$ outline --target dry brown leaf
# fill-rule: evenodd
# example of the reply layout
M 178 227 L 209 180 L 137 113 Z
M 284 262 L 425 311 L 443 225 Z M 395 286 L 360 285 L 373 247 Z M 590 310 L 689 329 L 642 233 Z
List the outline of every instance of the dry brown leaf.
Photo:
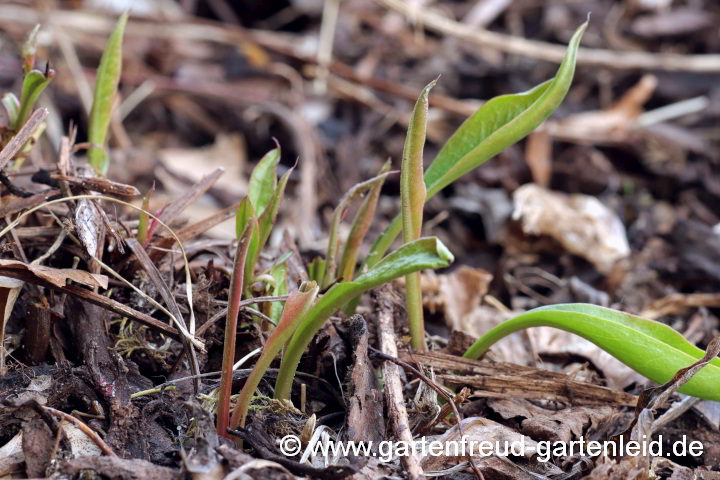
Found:
M 481 304 L 482 298 L 487 292 L 488 287 L 493 277 L 490 273 L 482 269 L 462 265 L 449 274 L 440 274 L 430 271 L 423 275 L 422 283 L 425 307 L 434 312 L 444 312 L 447 325 L 456 330 L 465 331 L 464 317 Z
M 513 196 L 515 207 L 512 218 L 521 220 L 523 232 L 532 235 L 548 235 L 560 243 L 567 251 L 591 261 L 601 273 L 609 273 L 615 261 L 628 257 L 630 250 L 624 226 L 617 215 L 600 202 L 597 198 L 580 194 L 570 195 L 550 191 L 533 184 L 526 184 L 517 189 Z
M 569 442 L 580 438 L 590 429 L 597 429 L 600 424 L 610 418 L 614 411 L 612 407 L 606 406 L 589 407 L 583 406 L 570 407 L 560 410 L 550 410 L 539 407 L 524 399 L 490 399 L 487 406 L 507 420 L 520 417 L 524 418 L 520 423 L 520 432 L 535 439 L 541 440 Z
M 19 261 L 0 259 L 0 275 L 3 271 L 27 271 L 38 278 L 46 281 L 58 287 L 65 287 L 68 280 L 94 287 L 100 287 L 104 289 L 108 289 L 108 279 L 106 275 L 94 274 L 82 270 L 70 269 L 60 269 L 39 265 L 29 265 Z
M 470 452 L 470 442 L 474 442 L 474 458 L 483 458 L 482 454 L 487 452 L 486 448 L 482 442 L 489 442 L 493 445 L 500 444 L 500 454 L 504 453 L 506 442 L 508 450 L 512 448 L 513 443 L 516 443 L 516 453 L 519 445 L 524 444 L 524 457 L 531 458 L 537 450 L 537 442 L 503 425 L 481 417 L 471 417 L 462 420 L 462 427 L 467 440 L 466 455 Z M 442 435 L 428 438 L 428 442 L 440 442 L 440 444 L 449 446 L 449 451 L 444 451 L 442 455 L 433 455 L 425 451 L 420 463 L 424 471 L 430 471 L 443 470 L 465 461 L 464 457 L 460 455 L 454 455 L 456 446 L 462 455 L 461 445 L 463 437 L 457 425 Z

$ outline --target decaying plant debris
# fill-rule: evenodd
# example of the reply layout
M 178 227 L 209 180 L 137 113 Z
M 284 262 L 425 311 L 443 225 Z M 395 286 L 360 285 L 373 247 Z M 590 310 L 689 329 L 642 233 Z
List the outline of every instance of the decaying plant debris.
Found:
M 124 3 L 11 1 L 0 4 L 0 239 L 0 478 L 212 479 L 375 478 L 524 479 L 720 479 L 720 335 L 720 185 L 718 180 L 719 7 L 708 0 L 587 0 L 582 2 L 339 0 L 139 2 L 127 13 Z M 381 455 L 380 441 L 455 440 L 546 442 L 625 441 L 644 436 L 663 439 L 664 452 L 683 437 L 703 443 L 702 455 L 622 456 L 555 454 L 545 463 L 535 454 L 503 456 Z M 372 455 L 323 455 L 309 452 L 334 441 L 373 442 Z M 301 447 L 296 455 L 284 455 L 279 440 L 295 434 Z

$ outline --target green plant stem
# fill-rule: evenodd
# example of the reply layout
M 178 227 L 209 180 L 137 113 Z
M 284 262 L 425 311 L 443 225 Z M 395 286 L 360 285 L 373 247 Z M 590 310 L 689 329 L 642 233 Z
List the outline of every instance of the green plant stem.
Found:
M 283 358 L 275 385 L 275 399 L 289 398 L 293 379 L 301 357 L 307 346 L 329 317 L 354 297 L 366 291 L 413 272 L 426 269 L 443 268 L 449 266 L 454 258 L 447 248 L 435 237 L 422 238 L 404 245 L 386 257 L 372 269 L 357 277 L 354 281 L 335 284 L 313 307 L 304 317 L 292 338 Z
M 236 406 L 232 416 L 231 423 L 233 429 L 245 426 L 245 421 L 251 400 L 261 380 L 274 359 L 286 344 L 298 326 L 299 321 L 311 306 L 318 292 L 318 288 L 315 282 L 303 284 L 300 289 L 293 292 L 287 300 L 282 317 L 275 329 L 266 342 L 265 346 L 250 375 L 247 379 L 239 396 L 236 401 Z
M 411 338 L 411 345 L 414 350 L 419 351 L 423 351 L 427 350 L 424 333 L 424 319 L 421 284 L 420 272 L 415 272 L 405 276 L 406 284 L 406 302 L 408 321 Z

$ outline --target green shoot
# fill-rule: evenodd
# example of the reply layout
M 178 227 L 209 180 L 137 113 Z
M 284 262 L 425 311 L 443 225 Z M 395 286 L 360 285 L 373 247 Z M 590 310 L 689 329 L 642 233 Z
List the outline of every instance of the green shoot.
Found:
M 36 25 L 27 38 L 22 48 L 23 69 L 24 75 L 22 91 L 20 101 L 13 93 L 6 93 L 3 97 L 2 102 L 8 114 L 9 124 L 14 132 L 18 132 L 23 126 L 29 117 L 39 96 L 55 76 L 55 71 L 49 68 L 49 63 L 47 64 L 44 72 L 39 70 L 35 69 L 36 55 L 36 40 L 40 25 Z
M 250 197 L 246 196 L 241 202 L 236 211 L 236 233 L 239 240 L 245 231 L 249 231 L 249 242 L 247 254 L 245 261 L 242 267 L 244 271 L 244 278 L 243 293 L 252 282 L 255 265 L 260 252 L 259 225 Z
M 251 242 L 252 228 L 246 228 L 238 237 L 238 242 L 231 279 L 229 294 L 225 331 L 222 373 L 218 399 L 217 418 L 217 432 L 219 436 L 228 437 L 227 429 L 229 425 L 229 412 L 235 351 L 237 324 L 243 290 L 244 267 L 248 253 L 248 248 Z
M 567 53 L 554 78 L 524 93 L 497 97 L 489 101 L 463 123 L 441 150 L 425 173 L 424 178 L 427 194 L 426 201 L 451 183 L 526 136 L 536 128 L 556 110 L 569 90 L 574 74 L 577 52 L 581 38 L 587 26 L 587 22 L 578 28 L 570 41 Z M 375 241 L 365 261 L 365 266 L 370 267 L 380 261 L 404 226 L 399 215 Z
M 436 82 L 432 81 L 422 92 L 416 103 L 412 113 L 404 146 L 400 185 L 402 208 L 401 215 L 403 227 L 404 242 L 408 243 L 420 238 L 422 228 L 423 210 L 426 194 L 425 184 L 423 180 L 423 151 L 426 136 L 429 92 Z M 406 277 L 406 301 L 409 326 L 411 334 L 411 342 L 413 349 L 422 351 L 427 349 L 424 337 L 424 322 L 420 271 L 410 273 Z
M 308 275 L 309 279 L 315 281 L 319 284 L 322 284 L 324 277 L 326 265 L 326 260 L 320 257 L 316 257 L 308 266 Z
M 346 193 L 340 201 L 333 214 L 331 222 L 327 253 L 325 259 L 324 277 L 322 283 L 322 288 L 327 289 L 335 280 L 337 266 L 338 236 L 338 230 L 341 222 L 346 210 L 351 202 L 367 191 L 378 185 L 382 185 L 387 176 L 395 172 L 384 172 L 379 175 L 368 180 L 357 184 Z
M 495 343 L 509 334 L 531 327 L 546 326 L 560 329 L 580 336 L 592 342 L 637 372 L 657 383 L 662 384 L 672 379 L 676 372 L 703 358 L 704 352 L 690 343 L 679 333 L 667 325 L 623 312 L 588 304 L 566 304 L 537 308 L 503 323 L 492 329 L 475 342 L 465 354 L 466 358 L 478 359 Z M 720 401 L 720 359 L 716 358 L 694 375 L 690 381 L 677 390 L 682 393 L 709 400 Z
M 105 151 L 105 144 L 122 68 L 122 44 L 125 28 L 128 18 L 127 11 L 119 18 L 104 50 L 96 75 L 96 82 L 89 124 L 88 139 L 92 146 L 88 151 L 88 161 L 98 175 L 105 175 L 109 167 L 109 158 Z
M 318 288 L 315 282 L 304 283 L 298 290 L 291 293 L 286 303 L 280 320 L 265 344 L 261 355 L 247 380 L 238 398 L 231 422 L 232 428 L 244 427 L 246 417 L 251 400 L 260 381 L 274 359 L 288 341 L 299 326 L 299 322 L 305 315 L 313 304 L 318 292 Z
M 275 284 L 269 292 L 268 290 L 268 295 L 278 296 L 287 295 L 289 290 L 288 288 L 287 269 L 288 271 L 287 261 L 281 263 L 277 263 L 271 267 L 270 275 L 275 279 Z M 264 312 L 277 325 L 283 313 L 283 302 L 268 302 L 264 304 L 269 311 Z
M 450 265 L 454 258 L 448 249 L 435 237 L 417 239 L 405 244 L 389 255 L 371 269 L 349 282 L 336 283 L 316 302 L 307 314 L 303 316 L 295 333 L 292 338 L 283 358 L 276 382 L 275 399 L 289 398 L 293 378 L 302 355 L 309 343 L 330 316 L 353 298 L 369 290 L 415 271 L 427 269 L 444 268 Z
M 351 281 L 354 275 L 357 261 L 357 253 L 371 225 L 380 195 L 381 190 L 384 182 L 377 182 L 370 190 L 359 209 L 353 221 L 349 235 L 343 251 L 339 268 L 339 273 L 338 278 L 343 281 Z M 380 171 L 379 175 L 389 172 L 391 165 L 391 160 L 387 160 Z

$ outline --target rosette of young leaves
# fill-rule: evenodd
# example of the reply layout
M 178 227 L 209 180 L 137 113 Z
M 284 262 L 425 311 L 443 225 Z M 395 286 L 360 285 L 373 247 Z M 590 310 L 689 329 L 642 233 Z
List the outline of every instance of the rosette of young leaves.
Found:
M 289 398 L 292 383 L 300 358 L 313 337 L 317 333 L 328 318 L 356 296 L 366 291 L 413 272 L 426 269 L 445 268 L 455 259 L 448 249 L 435 236 L 416 240 L 405 244 L 387 256 L 371 269 L 365 272 L 352 281 L 334 284 L 313 306 L 302 318 L 285 352 L 276 382 L 275 398 Z
M 416 103 L 411 115 L 403 151 L 400 186 L 401 198 L 401 215 L 403 227 L 403 241 L 407 243 L 420 238 L 422 227 L 423 211 L 426 195 L 426 190 L 423 178 L 423 151 L 426 137 L 428 108 L 428 96 L 431 89 L 437 82 L 433 81 L 424 88 Z M 420 271 L 410 273 L 406 277 L 406 301 L 409 326 L 411 334 L 411 343 L 414 350 L 425 350 L 423 307 Z
M 122 68 L 122 45 L 125 28 L 129 15 L 126 11 L 118 20 L 107 43 L 97 70 L 95 88 L 89 122 L 88 141 L 93 145 L 88 150 L 88 161 L 98 175 L 105 175 L 109 167 L 109 158 L 105 151 L 105 144 Z
M 637 372 L 657 383 L 662 384 L 672 379 L 677 372 L 703 358 L 704 352 L 690 343 L 679 333 L 665 324 L 615 310 L 588 304 L 565 304 L 541 307 L 515 317 L 493 328 L 475 342 L 465 354 L 466 358 L 478 359 L 495 343 L 509 334 L 528 328 L 546 326 L 560 329 L 580 336 L 592 342 Z M 705 399 L 720 401 L 720 359 L 716 358 L 695 374 L 688 382 L 678 389 L 679 392 Z
M 318 288 L 316 282 L 306 282 L 297 290 L 291 293 L 286 303 L 279 322 L 266 342 L 261 355 L 257 361 L 238 398 L 231 422 L 232 428 L 244 427 L 246 415 L 253 395 L 264 374 L 276 356 L 281 351 L 298 327 L 300 322 L 311 307 L 318 293 Z

